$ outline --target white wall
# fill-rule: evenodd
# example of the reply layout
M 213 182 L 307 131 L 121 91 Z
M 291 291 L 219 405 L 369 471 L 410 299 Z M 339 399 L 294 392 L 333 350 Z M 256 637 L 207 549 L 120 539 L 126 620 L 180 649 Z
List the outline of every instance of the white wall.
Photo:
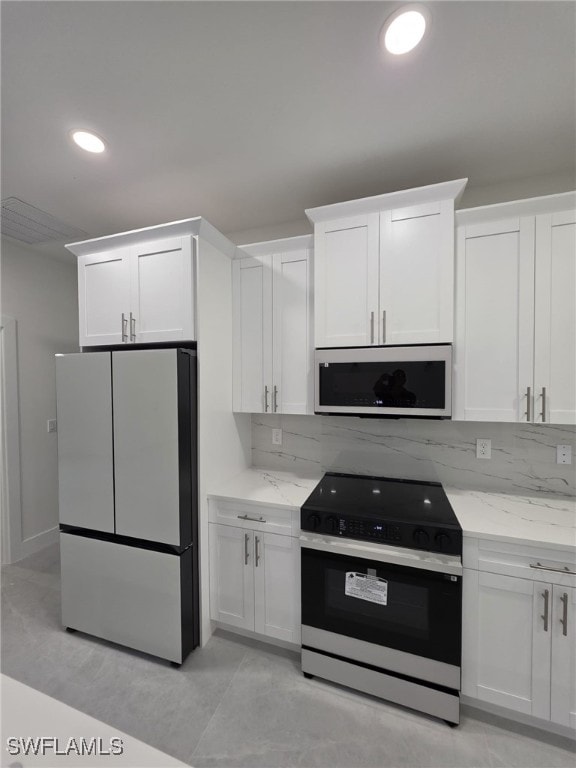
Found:
M 46 420 L 56 418 L 55 373 L 54 354 L 78 351 L 77 265 L 50 258 L 3 237 L 1 253 L 2 282 L 1 287 L 1 315 L 13 317 L 17 323 L 18 358 L 17 363 L 20 421 L 21 535 L 23 542 L 19 556 L 25 556 L 55 538 L 58 512 L 57 434 L 47 434 Z
M 474 179 L 470 178 L 461 200 L 458 205 L 458 209 L 495 204 L 507 201 L 567 192 L 576 189 L 576 179 L 574 174 L 562 172 L 558 173 L 511 180 L 496 185 L 480 186 L 474 184 Z M 303 212 L 300 220 L 267 225 L 255 228 L 227 233 L 227 237 L 237 245 L 259 242 L 313 233 L 313 227 Z M 382 193 L 391 191 L 383 180 Z M 438 182 L 450 180 L 446 178 L 438 178 Z

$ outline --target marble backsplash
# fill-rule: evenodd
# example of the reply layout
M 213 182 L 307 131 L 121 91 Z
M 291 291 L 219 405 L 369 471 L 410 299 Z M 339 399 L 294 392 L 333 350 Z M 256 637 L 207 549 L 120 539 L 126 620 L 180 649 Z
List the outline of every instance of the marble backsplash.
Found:
M 576 426 L 566 426 L 419 420 L 379 420 L 348 417 L 275 415 L 252 415 L 252 456 L 253 466 L 321 474 L 327 470 L 438 481 L 449 487 L 521 494 L 554 494 L 567 497 L 576 495 L 576 466 L 556 464 L 556 444 L 570 444 L 575 454 Z M 476 459 L 476 438 L 490 438 L 492 442 L 492 459 Z M 283 445 L 272 445 L 272 428 L 283 429 Z

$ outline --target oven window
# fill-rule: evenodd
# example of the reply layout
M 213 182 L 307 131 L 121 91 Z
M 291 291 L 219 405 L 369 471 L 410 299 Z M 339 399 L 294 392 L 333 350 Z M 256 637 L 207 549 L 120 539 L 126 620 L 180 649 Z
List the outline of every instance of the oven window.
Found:
M 319 394 L 321 406 L 339 406 L 442 409 L 445 407 L 445 361 L 427 361 L 323 363 L 319 365 Z
M 461 580 L 453 581 L 444 574 L 302 548 L 302 624 L 460 666 L 461 607 Z M 346 583 L 351 574 L 359 574 L 351 578 L 354 584 L 358 582 L 363 589 L 346 589 Z

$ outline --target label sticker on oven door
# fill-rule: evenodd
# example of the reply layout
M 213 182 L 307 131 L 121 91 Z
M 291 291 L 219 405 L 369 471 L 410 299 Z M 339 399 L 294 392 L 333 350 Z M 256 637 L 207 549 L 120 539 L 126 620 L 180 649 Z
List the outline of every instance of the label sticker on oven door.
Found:
M 382 605 L 387 605 L 387 601 L 388 581 L 378 577 L 356 572 L 347 572 L 345 583 L 345 595 L 372 602 Z

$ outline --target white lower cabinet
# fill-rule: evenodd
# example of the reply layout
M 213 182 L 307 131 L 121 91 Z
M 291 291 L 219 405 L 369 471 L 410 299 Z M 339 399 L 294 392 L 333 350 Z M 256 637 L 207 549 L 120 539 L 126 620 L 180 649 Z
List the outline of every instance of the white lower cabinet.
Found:
M 252 562 L 254 547 L 253 532 L 227 525 L 210 524 L 211 603 L 211 619 L 244 629 L 254 629 L 254 568 Z
M 552 599 L 550 586 L 518 578 L 464 569 L 464 632 L 463 693 L 487 702 L 546 719 L 550 717 L 550 634 L 549 617 L 545 628 L 543 616 L 548 616 L 549 610 L 544 613 L 544 601 Z
M 251 631 L 270 637 L 296 644 L 300 642 L 300 548 L 298 538 L 284 534 L 268 533 L 239 526 L 210 523 L 211 618 L 219 623 Z
M 558 561 L 530 555 L 528 547 L 519 548 L 499 546 L 483 550 L 480 542 L 478 569 L 465 567 L 463 582 L 463 630 L 462 693 L 470 698 L 567 727 L 576 728 L 576 589 L 574 585 L 573 564 L 568 560 L 569 572 L 561 575 L 558 571 L 564 568 Z M 551 564 L 548 568 L 540 562 Z M 516 572 L 521 575 L 507 575 Z
M 295 644 L 300 641 L 300 546 L 297 538 L 282 535 L 254 532 L 255 555 L 254 566 L 254 587 L 255 603 L 254 630 L 259 633 Z
M 552 622 L 551 689 L 551 720 L 556 723 L 576 729 L 576 588 L 554 585 L 553 590 Z

